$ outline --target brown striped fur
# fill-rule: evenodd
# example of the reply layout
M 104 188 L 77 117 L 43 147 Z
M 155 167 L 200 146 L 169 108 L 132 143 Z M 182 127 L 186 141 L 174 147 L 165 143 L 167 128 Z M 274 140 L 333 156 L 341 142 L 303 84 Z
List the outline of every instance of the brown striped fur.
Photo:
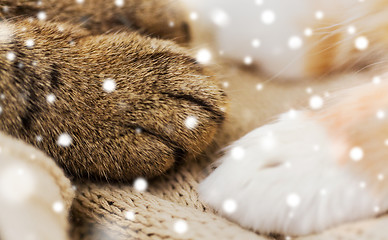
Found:
M 92 14 L 90 22 L 83 28 L 71 24 L 73 16 L 80 16 L 81 6 L 77 6 L 73 1 L 43 1 L 42 7 L 47 10 L 47 15 L 68 23 L 54 23 L 9 16 L 6 24 L 13 30 L 12 42 L 0 44 L 0 86 L 2 114 L 0 116 L 0 129 L 41 149 L 50 155 L 73 177 L 86 177 L 94 179 L 129 180 L 137 176 L 152 177 L 163 173 L 177 162 L 198 154 L 211 142 L 216 131 L 224 120 L 225 95 L 210 72 L 193 59 L 187 50 L 170 41 L 155 39 L 130 31 L 120 33 L 97 35 L 112 28 L 122 27 L 110 21 L 119 14 L 128 13 L 143 31 L 165 38 L 188 39 L 186 30 L 173 32 L 167 25 L 153 25 L 162 18 L 177 17 L 174 21 L 180 24 L 184 22 L 178 15 L 169 15 L 159 8 L 168 1 L 153 1 L 153 5 L 148 1 L 126 1 L 126 8 L 121 9 L 103 18 L 105 11 L 112 9 L 103 1 L 97 1 L 87 14 Z M 36 10 L 33 1 L 2 1 L 1 5 L 10 4 L 9 14 L 35 14 Z M 115 91 L 110 93 L 105 92 L 102 87 L 103 81 L 108 78 L 114 79 L 117 85 Z M 58 136 L 63 133 L 68 133 L 72 138 L 72 143 L 68 148 L 57 144 Z M 191 116 L 198 118 L 198 126 L 193 129 L 186 128 L 184 121 Z M 50 103 L 45 99 L 50 93 L 56 96 L 55 103 Z M 149 7 L 143 16 L 134 12 L 137 7 L 141 9 Z M 26 47 L 27 39 L 34 39 L 34 47 Z M 13 61 L 4 57 L 11 51 L 16 57 Z M 37 136 L 41 137 L 42 141 L 37 141 Z M 156 34 L 155 28 L 160 29 Z
M 65 22 L 81 26 L 89 31 L 93 34 L 97 34 L 127 30 L 135 30 L 144 34 L 165 39 L 172 39 L 176 42 L 181 43 L 187 43 L 190 39 L 190 30 L 188 16 L 184 8 L 182 8 L 180 2 L 176 0 L 124 0 L 124 4 L 122 7 L 116 6 L 114 0 L 84 0 L 83 4 L 79 4 L 74 0 L 45 0 L 41 1 L 33 0 L 0 0 L 0 6 L 6 6 L 8 10 L 1 13 L 7 18 L 12 18 L 16 16 L 25 18 L 30 17 L 36 18 L 39 12 L 45 12 L 47 16 L 47 20 L 58 22 Z

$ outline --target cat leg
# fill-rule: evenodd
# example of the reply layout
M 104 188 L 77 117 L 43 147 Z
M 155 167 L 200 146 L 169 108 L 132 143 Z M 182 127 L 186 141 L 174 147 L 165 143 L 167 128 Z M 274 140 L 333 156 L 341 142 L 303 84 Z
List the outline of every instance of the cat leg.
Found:
M 125 180 L 138 176 L 149 177 L 162 174 L 173 165 L 191 156 L 200 154 L 211 142 L 225 115 L 225 95 L 214 78 L 183 49 L 169 41 L 165 41 L 144 37 L 136 33 L 129 33 L 84 37 L 83 32 L 72 25 L 61 29 L 55 24 L 24 20 L 14 24 L 2 23 L 4 33 L 12 32 L 6 43 L 0 44 L 0 85 L 2 113 L 0 117 L 0 129 L 40 148 L 56 160 L 73 176 L 86 176 L 91 178 Z
M 376 85 L 371 83 L 340 92 L 325 104 L 324 108 L 319 111 L 292 111 L 281 115 L 277 122 L 256 129 L 231 145 L 221 159 L 219 167 L 200 184 L 199 191 L 201 198 L 221 213 L 244 226 L 262 233 L 280 233 L 290 235 L 301 235 L 314 233 L 344 223 L 374 216 L 388 209 L 388 186 L 385 179 L 388 173 L 387 161 L 388 153 L 388 120 L 385 115 L 388 108 L 388 83 Z
M 30 0 L 2 0 L 0 4 L 3 10 L 2 14 L 6 18 L 13 18 L 16 16 L 31 17 L 43 20 L 51 20 L 71 23 L 83 26 L 94 34 L 119 31 L 125 29 L 138 31 L 148 35 L 165 39 L 171 39 L 179 43 L 187 43 L 190 39 L 189 15 L 181 5 L 180 1 L 172 0 L 112 0 L 108 1 L 104 0 L 47 0 L 42 1 Z

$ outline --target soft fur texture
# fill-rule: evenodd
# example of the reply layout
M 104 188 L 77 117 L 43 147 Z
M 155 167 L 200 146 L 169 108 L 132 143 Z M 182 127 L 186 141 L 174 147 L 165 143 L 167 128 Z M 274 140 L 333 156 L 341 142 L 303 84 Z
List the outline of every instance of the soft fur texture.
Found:
M 388 210 L 387 187 L 383 180 L 388 173 L 386 163 L 388 138 L 387 117 L 388 102 L 387 97 L 388 86 L 384 76 L 376 76 L 364 80 L 370 83 L 340 91 L 325 99 L 315 96 L 322 103 L 298 114 L 294 111 L 290 112 L 294 120 L 282 116 L 278 122 L 253 131 L 229 147 L 219 166 L 200 186 L 200 193 L 203 200 L 240 224 L 263 233 L 273 232 L 294 235 L 310 234 L 346 222 L 374 216 Z M 370 66 L 376 75 L 386 69 L 387 42 L 386 25 L 387 2 L 382 0 L 368 1 L 339 1 L 331 3 L 324 1 L 256 1 L 238 8 L 238 2 L 209 1 L 196 4 L 198 10 L 217 25 L 215 32 L 219 47 L 225 55 L 242 59 L 248 52 L 252 53 L 251 57 L 271 75 L 271 80 L 279 76 L 283 79 L 297 79 L 317 77 L 336 71 L 353 70 L 362 71 Z M 270 9 L 276 14 L 274 22 L 267 25 L 263 23 L 260 14 Z M 300 46 L 287 49 L 287 40 L 295 36 L 300 40 Z M 248 43 L 256 38 L 261 39 L 261 45 L 256 50 Z M 294 208 L 287 206 L 287 198 L 291 194 L 291 199 L 299 204 Z M 311 33 L 301 36 L 306 26 L 311 27 Z M 364 78 L 356 73 L 355 78 Z M 236 45 L 243 46 L 241 51 Z M 359 43 L 360 37 L 365 43 Z M 321 11 L 320 17 L 316 11 Z
M 62 170 L 46 155 L 37 149 L 19 140 L 13 138 L 1 133 L 0 139 L 0 236 L 2 240 L 38 239 L 47 240 L 67 240 L 68 224 L 67 217 L 74 195 L 69 179 L 66 178 Z
M 1 56 L 15 56 L 0 59 L 0 90 L 3 94 L 1 121 L 0 129 L 42 149 L 56 160 L 73 176 L 112 180 L 130 180 L 137 176 L 151 177 L 162 174 L 176 163 L 199 153 L 209 144 L 224 118 L 225 95 L 213 77 L 184 49 L 171 42 L 145 37 L 135 32 L 130 32 L 92 36 L 87 30 L 63 23 L 47 23 L 35 20 L 10 20 L 2 24 L 3 34 L 12 31 L 12 40 L 1 45 L 0 52 Z M 62 146 L 57 143 L 61 134 L 68 134 L 71 138 L 71 146 Z M 116 89 L 112 92 L 104 92 L 103 85 L 106 79 L 115 81 Z M 192 117 L 195 121 L 195 126 L 191 128 L 184 123 Z M 50 96 L 54 96 L 54 100 L 46 100 Z M 101 10 L 106 5 L 100 4 Z M 58 6 L 54 4 L 46 6 Z
M 200 186 L 199 191 L 204 201 L 216 207 L 227 216 L 245 226 L 253 229 L 261 233 L 271 233 L 276 232 L 294 236 L 315 233 L 348 221 L 352 221 L 372 216 L 388 209 L 387 192 L 378 178 L 379 173 L 384 175 L 384 170 L 374 173 L 373 178 L 368 178 L 364 174 L 355 172 L 353 168 L 359 166 L 350 163 L 340 165 L 336 141 L 323 125 L 301 112 L 292 111 L 281 116 L 278 122 L 256 129 L 233 144 L 221 160 L 221 164 Z M 234 201 L 236 205 L 236 210 L 229 213 L 227 207 L 227 201 Z M 376 141 L 375 147 L 379 148 L 383 147 L 383 141 Z M 371 156 L 369 160 L 373 160 L 376 156 Z M 385 161 L 381 157 L 375 160 Z M 384 164 L 378 165 L 384 169 Z M 366 171 L 362 168 L 358 171 Z
M 329 73 L 347 70 L 357 70 L 367 67 L 374 67 L 379 69 L 386 60 L 386 55 L 388 43 L 388 36 L 386 31 L 388 19 L 387 0 L 367 0 L 363 1 L 349 0 L 330 1 L 322 0 L 296 0 L 292 1 L 280 0 L 265 1 L 261 0 L 247 2 L 215 0 L 184 0 L 198 16 L 198 21 L 206 22 L 206 27 L 211 28 L 217 43 L 217 49 L 222 52 L 222 55 L 236 60 L 241 63 L 258 66 L 267 74 L 270 79 L 285 80 L 299 80 L 313 77 L 318 78 Z M 355 47 L 356 42 L 359 37 L 365 37 L 369 43 L 367 49 L 359 49 Z
M 190 28 L 188 20 L 188 16 L 179 1 L 163 0 L 108 0 L 46 0 L 42 1 L 30 0 L 1 0 L 0 2 L 2 7 L 6 7 L 6 10 L 2 9 L 0 16 L 7 18 L 23 17 L 24 18 L 37 18 L 40 13 L 44 13 L 45 21 L 56 21 L 60 27 L 60 23 L 69 23 L 80 26 L 89 30 L 92 34 L 113 33 L 119 31 L 138 31 L 145 35 L 149 35 L 166 39 L 172 39 L 176 42 L 181 43 L 187 43 L 190 39 Z

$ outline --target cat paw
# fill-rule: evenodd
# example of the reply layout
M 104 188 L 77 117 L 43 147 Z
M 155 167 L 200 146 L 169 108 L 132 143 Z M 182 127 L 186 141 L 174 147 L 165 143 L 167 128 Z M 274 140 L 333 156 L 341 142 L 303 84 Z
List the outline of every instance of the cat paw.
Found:
M 352 221 L 373 216 L 388 208 L 388 202 L 381 192 L 375 190 L 376 182 L 381 182 L 384 176 L 380 174 L 374 181 L 369 181 L 360 176 L 351 164 L 341 164 L 336 155 L 338 146 L 334 145 L 324 127 L 310 118 L 303 112 L 292 111 L 281 116 L 278 122 L 256 129 L 231 145 L 220 161 L 220 165 L 198 186 L 201 199 L 229 218 L 246 227 L 262 233 L 279 233 L 289 235 L 304 235 L 318 232 L 345 222 Z M 352 157 L 360 157 L 360 152 L 354 151 Z
M 225 94 L 214 77 L 184 49 L 171 42 L 144 37 L 136 33 L 127 33 L 85 37 L 79 37 L 69 25 L 60 30 L 53 24 L 25 20 L 6 27 L 15 36 L 11 45 L 0 44 L 0 55 L 11 54 L 12 58 L 6 59 L 0 58 L 2 82 L 0 89 L 4 96 L 0 101 L 2 108 L 0 119 L 0 129 L 43 150 L 52 157 L 73 176 L 113 180 L 130 180 L 137 176 L 150 177 L 162 174 L 177 163 L 200 153 L 211 143 L 216 132 L 220 127 L 225 117 Z M 41 52 L 51 52 L 43 57 Z M 64 51 L 54 51 L 59 48 Z

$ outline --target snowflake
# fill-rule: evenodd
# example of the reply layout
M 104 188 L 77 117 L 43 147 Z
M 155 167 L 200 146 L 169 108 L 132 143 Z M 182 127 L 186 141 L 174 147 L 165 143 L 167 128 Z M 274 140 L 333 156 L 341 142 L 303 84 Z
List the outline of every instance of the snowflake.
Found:
M 59 32 L 63 32 L 65 30 L 63 26 L 62 25 L 58 25 L 57 29 L 58 29 Z
M 320 150 L 320 146 L 318 145 L 314 145 L 313 148 L 314 151 L 319 151 Z
M 297 111 L 293 109 L 290 109 L 287 113 L 288 118 L 292 120 L 296 119 L 298 115 Z
M 61 201 L 57 201 L 52 205 L 52 210 L 53 208 L 54 212 L 59 213 L 63 211 L 64 209 L 64 205 Z
M 135 219 L 135 213 L 132 211 L 126 211 L 125 214 L 125 218 L 128 220 L 134 221 Z
M 306 28 L 304 31 L 304 35 L 308 37 L 311 36 L 312 36 L 313 32 L 311 28 Z
M 288 47 L 293 50 L 294 50 L 298 49 L 302 47 L 303 43 L 302 39 L 298 36 L 293 36 L 289 38 L 288 43 Z
M 252 58 L 253 57 L 247 56 L 244 58 L 244 64 L 249 65 L 251 65 L 253 61 Z
M 43 139 L 44 138 L 40 135 L 37 135 L 35 139 L 36 139 L 37 142 L 41 142 Z
M 298 207 L 301 201 L 300 197 L 299 195 L 295 193 L 292 193 L 288 195 L 286 201 L 288 206 L 292 208 L 294 208 Z
M 320 191 L 320 195 L 322 196 L 326 196 L 328 193 L 328 191 L 324 188 L 323 187 Z
M 141 129 L 143 128 L 137 127 L 135 130 L 136 135 L 137 134 L 141 134 L 143 130 Z
M 251 45 L 255 48 L 256 48 L 260 47 L 261 43 L 262 42 L 258 39 L 253 39 L 251 43 Z
M 376 117 L 379 119 L 384 119 L 385 117 L 385 112 L 383 110 L 379 110 L 378 112 L 377 110 Z
M 315 18 L 319 20 L 323 19 L 324 15 L 325 14 L 321 11 L 316 11 L 315 14 Z
M 262 5 L 263 4 L 263 0 L 255 0 L 255 4 L 258 5 Z
M 240 160 L 244 158 L 245 154 L 245 150 L 241 147 L 237 146 L 238 147 L 233 147 L 231 150 L 231 154 L 232 158 L 236 160 Z
M 378 206 L 374 206 L 373 211 L 376 213 L 380 212 L 380 207 Z
M 384 179 L 384 174 L 381 174 L 381 173 L 377 175 L 378 180 L 381 181 Z
M 211 14 L 211 18 L 214 24 L 218 25 L 216 26 L 224 27 L 228 25 L 229 21 L 229 17 L 227 13 L 224 10 L 220 9 L 215 9 Z
M 276 141 L 274 136 L 272 132 L 268 132 L 267 134 L 260 139 L 260 145 L 263 150 L 272 150 L 274 149 L 276 145 Z
M 109 79 L 105 79 L 102 86 L 104 91 L 108 93 L 110 93 L 114 91 L 115 91 L 116 87 L 116 83 L 114 79 L 108 78 Z
M 364 156 L 364 153 L 362 148 L 358 147 L 354 147 L 350 150 L 349 155 L 349 156 L 352 160 L 356 161 L 360 161 Z
M 229 214 L 233 213 L 235 212 L 237 208 L 237 204 L 235 200 L 231 199 L 228 199 L 224 201 L 222 206 L 224 211 L 225 212 Z
M 30 48 L 34 47 L 35 43 L 36 42 L 32 39 L 27 39 L 25 42 L 26 47 Z
M 57 140 L 57 144 L 60 146 L 65 147 L 69 147 L 72 143 L 72 137 L 67 133 L 64 133 L 60 134 Z
M 355 39 L 354 44 L 355 48 L 361 51 L 362 51 L 368 48 L 369 44 L 369 40 L 364 36 L 360 36 Z
M 53 104 L 55 102 L 56 98 L 57 97 L 53 94 L 50 94 L 46 96 L 46 99 L 48 103 Z
M 188 228 L 187 222 L 184 220 L 177 220 L 174 224 L 174 231 L 179 234 L 183 234 L 187 232 Z
M 310 87 L 307 87 L 306 89 L 306 93 L 311 94 L 313 91 L 314 90 Z
M 187 128 L 190 129 L 195 129 L 193 128 L 197 127 L 198 123 L 198 119 L 194 116 L 190 116 L 186 118 L 184 123 Z
M 43 21 L 47 19 L 47 15 L 44 11 L 40 11 L 39 13 L 38 11 L 37 18 L 42 21 Z
M 256 86 L 256 90 L 261 91 L 263 88 L 263 84 L 257 84 Z
M 13 52 L 7 52 L 6 57 L 9 61 L 14 61 L 16 57 L 15 53 Z
M 198 13 L 196 12 L 191 12 L 190 15 L 190 19 L 194 21 L 198 19 Z
M 356 28 L 352 25 L 350 25 L 349 27 L 348 25 L 347 32 L 352 35 L 353 34 L 355 34 L 356 30 Z
M 212 58 L 212 56 L 209 50 L 205 49 L 201 49 L 197 52 L 196 59 L 199 63 L 206 64 L 210 62 Z
M 322 108 L 322 107 L 324 103 L 323 99 L 320 96 L 316 95 L 315 95 L 310 98 L 309 103 L 310 107 L 315 110 L 318 109 Z
M 372 83 L 376 85 L 380 84 L 381 82 L 381 77 L 379 76 L 374 76 L 372 79 Z
M 268 10 L 263 11 L 261 15 L 261 19 L 264 24 L 269 25 L 273 23 L 276 19 L 276 17 L 275 13 L 271 10 L 270 10 L 266 9 Z
M 148 181 L 147 183 L 146 179 L 142 178 L 137 178 L 134 182 L 133 187 L 134 185 L 134 187 L 137 191 L 142 192 L 146 190 L 148 186 Z
M 118 7 L 123 7 L 124 5 L 124 0 L 115 0 L 115 5 Z
M 85 3 L 84 2 L 84 0 L 76 0 L 76 3 L 81 4 Z

